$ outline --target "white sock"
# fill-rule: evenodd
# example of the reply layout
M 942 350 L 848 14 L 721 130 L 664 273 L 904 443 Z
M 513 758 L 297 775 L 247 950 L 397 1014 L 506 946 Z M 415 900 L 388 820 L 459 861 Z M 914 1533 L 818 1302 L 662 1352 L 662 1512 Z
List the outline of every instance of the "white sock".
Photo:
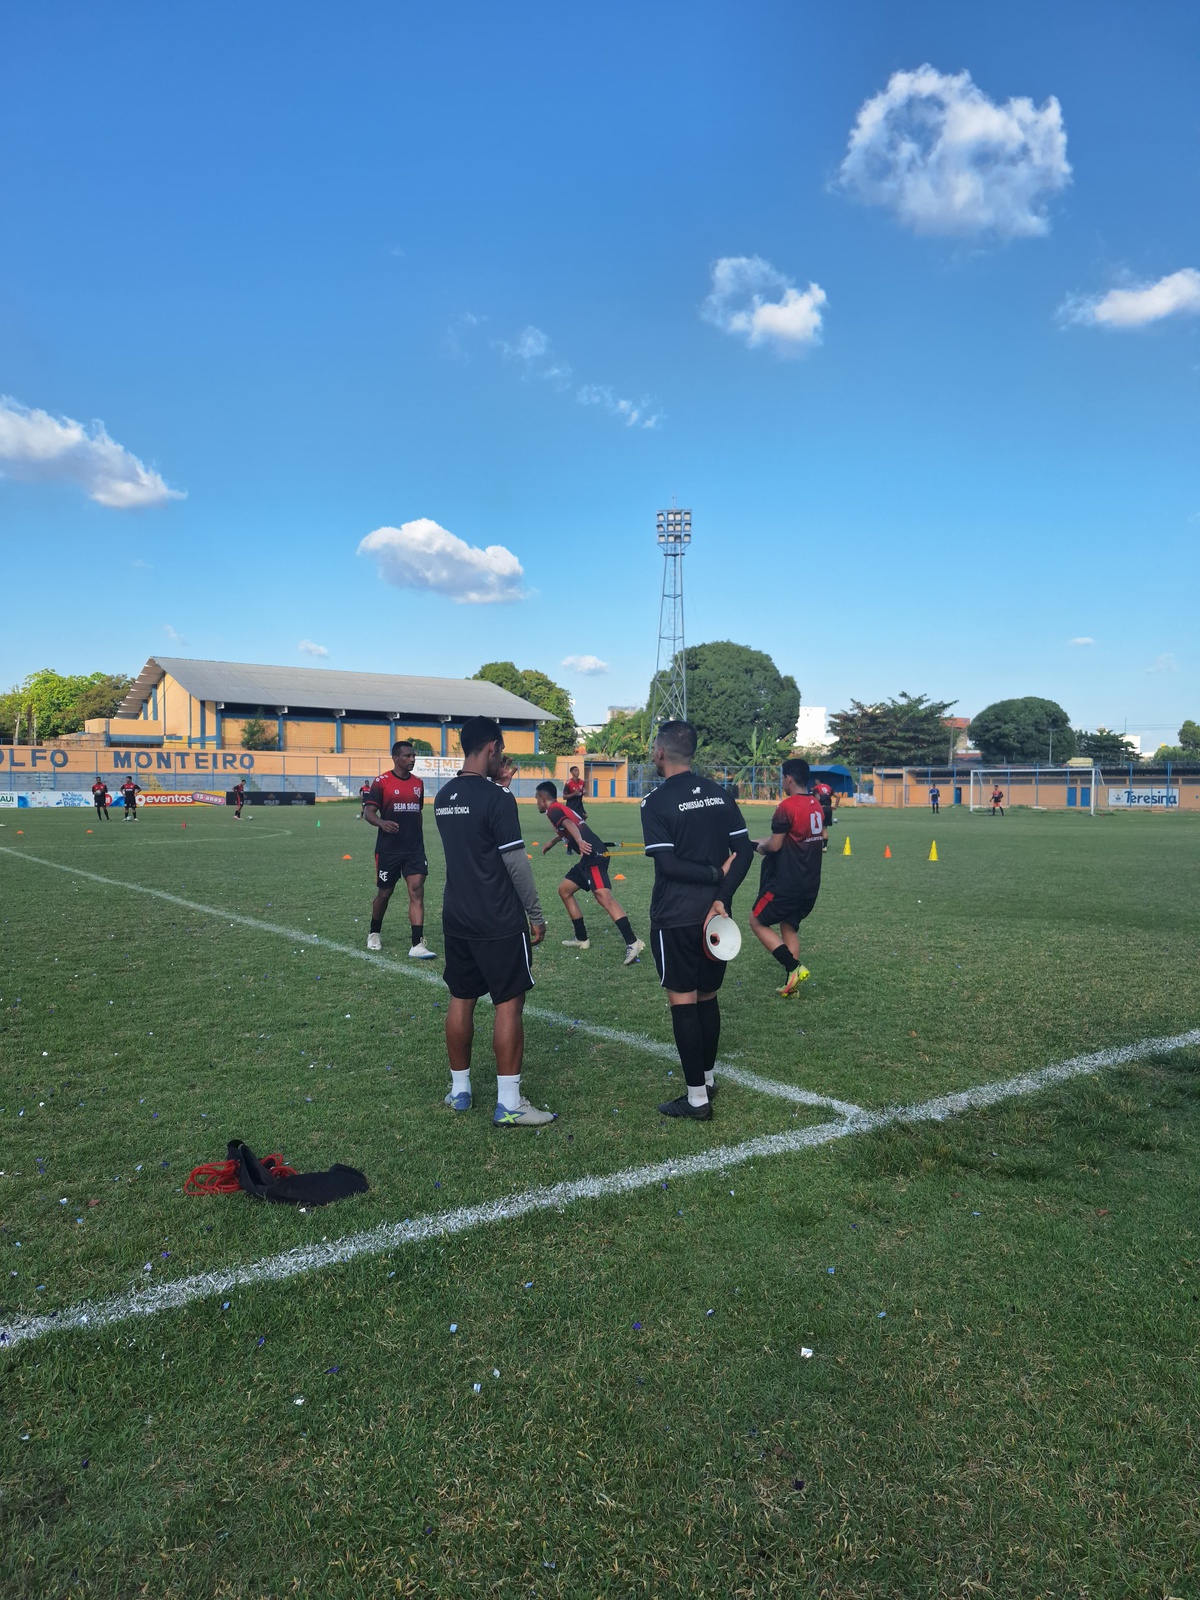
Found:
M 452 1086 L 452 1093 L 457 1094 L 471 1091 L 470 1071 L 468 1070 L 458 1071 L 451 1070 Z
M 519 1108 L 520 1096 L 520 1073 L 512 1075 L 497 1075 L 497 1094 L 498 1104 L 507 1110 L 515 1112 Z
M 705 1084 L 707 1090 L 713 1087 L 715 1080 L 715 1073 L 711 1070 L 707 1070 L 705 1073 Z
M 687 1085 L 687 1096 L 689 1104 L 693 1106 L 702 1106 L 708 1104 L 708 1097 L 706 1085 L 697 1086 Z

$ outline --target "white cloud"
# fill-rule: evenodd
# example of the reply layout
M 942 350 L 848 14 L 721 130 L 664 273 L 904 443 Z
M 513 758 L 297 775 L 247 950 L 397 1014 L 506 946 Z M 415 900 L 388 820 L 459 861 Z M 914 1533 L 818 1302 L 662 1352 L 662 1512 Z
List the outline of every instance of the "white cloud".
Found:
M 1094 637 L 1086 636 L 1081 636 L 1073 638 L 1069 641 L 1070 645 L 1079 647 L 1094 646 L 1097 642 Z
M 1178 671 L 1178 667 L 1175 655 L 1169 652 L 1159 654 L 1152 665 L 1146 669 L 1148 674 L 1165 673 L 1172 674 Z
M 328 657 L 329 651 L 326 647 L 307 639 L 302 639 L 297 646 L 298 651 L 307 655 L 320 658 Z
M 529 325 L 519 334 L 514 342 L 496 341 L 495 347 L 505 359 L 520 366 L 526 379 L 538 378 L 548 382 L 560 390 L 569 386 L 573 374 L 570 365 L 559 358 L 553 350 L 549 336 L 537 326 Z
M 1200 315 L 1200 271 L 1186 267 L 1154 282 L 1136 287 L 1113 289 L 1102 295 L 1067 300 L 1060 314 L 1066 322 L 1120 329 L 1138 328 L 1174 315 Z
M 90 429 L 68 417 L 56 418 L 44 411 L 28 408 L 10 397 L 0 395 L 0 474 L 27 481 L 63 481 L 76 483 L 94 501 L 109 508 L 125 510 L 157 506 L 186 495 L 168 487 L 162 477 L 109 437 L 102 422 L 92 422 Z
M 186 637 L 181 634 L 171 624 L 164 624 L 162 630 L 170 642 L 181 645 L 185 645 L 187 641 Z
M 591 654 L 583 655 L 569 655 L 562 660 L 561 665 L 581 675 L 597 675 L 606 674 L 609 670 L 608 663 Z
M 130 564 L 131 568 L 137 570 L 152 570 L 152 565 L 141 558 L 136 558 Z
M 503 546 L 493 545 L 485 548 L 473 547 L 429 518 L 419 518 L 397 527 L 381 527 L 368 534 L 358 545 L 358 554 L 375 558 L 380 578 L 397 587 L 431 591 L 447 595 L 457 603 L 482 604 L 524 599 L 523 568 L 515 555 Z
M 861 106 L 838 177 L 844 190 L 865 203 L 886 206 L 917 233 L 960 235 L 993 234 L 1003 238 L 1042 236 L 1049 231 L 1045 199 L 1067 186 L 1072 172 L 1066 157 L 1066 135 L 1059 103 L 1053 95 L 1038 109 L 1028 97 L 1014 97 L 1002 105 L 988 99 L 973 82 L 968 71 L 943 75 L 927 64 L 914 70 L 894 72 L 885 89 Z
M 768 345 L 781 354 L 797 354 L 820 341 L 826 292 L 814 282 L 801 292 L 766 259 L 756 256 L 719 258 L 712 267 L 712 290 L 700 309 L 702 318 L 726 333 L 744 335 L 749 348 Z
M 610 414 L 621 418 L 627 427 L 637 427 L 651 430 L 657 428 L 663 420 L 663 413 L 650 410 L 653 402 L 646 395 L 637 401 L 621 398 L 607 385 L 585 384 L 577 393 L 577 401 L 584 406 L 598 405 Z
M 487 318 L 470 312 L 463 312 L 453 317 L 443 338 L 443 348 L 446 355 L 452 360 L 465 364 L 469 363 L 471 359 L 470 347 L 472 331 L 482 325 Z

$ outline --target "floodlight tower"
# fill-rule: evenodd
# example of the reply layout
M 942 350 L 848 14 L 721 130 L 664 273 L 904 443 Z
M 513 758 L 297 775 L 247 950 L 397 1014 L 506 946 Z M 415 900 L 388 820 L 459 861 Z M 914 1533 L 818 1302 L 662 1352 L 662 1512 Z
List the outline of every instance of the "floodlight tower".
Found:
M 687 694 L 684 625 L 683 569 L 682 560 L 691 541 L 691 510 L 671 509 L 657 512 L 657 542 L 665 557 L 655 678 L 651 706 L 651 730 L 667 720 L 687 720 Z

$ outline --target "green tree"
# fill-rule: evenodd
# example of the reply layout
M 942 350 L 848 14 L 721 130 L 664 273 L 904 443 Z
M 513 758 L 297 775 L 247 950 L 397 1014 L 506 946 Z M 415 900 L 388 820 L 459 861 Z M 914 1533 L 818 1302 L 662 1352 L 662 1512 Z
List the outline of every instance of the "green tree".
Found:
M 1192 719 L 1186 719 L 1179 730 L 1179 747 L 1196 752 L 1197 758 L 1200 758 L 1200 724 Z
M 723 761 L 745 761 L 745 752 L 756 735 L 772 742 L 791 739 L 799 716 L 800 692 L 793 677 L 781 674 L 769 654 L 729 641 L 716 641 L 686 648 L 688 718 L 696 726 L 702 756 Z M 650 704 L 654 704 L 656 683 L 651 684 Z
M 1126 761 L 1137 756 L 1134 747 L 1124 736 L 1100 726 L 1095 731 L 1075 730 L 1076 754 L 1098 760 L 1115 760 Z
M 913 696 L 903 691 L 898 698 L 869 704 L 852 700 L 848 710 L 833 713 L 828 722 L 835 741 L 827 753 L 827 760 L 853 766 L 928 765 L 947 762 L 952 736 L 945 717 L 955 702 L 935 702 L 923 694 Z
M 639 761 L 646 761 L 649 756 L 649 711 L 645 708 L 635 712 L 617 712 L 599 729 L 587 736 L 588 751 Z
M 485 663 L 474 676 L 475 680 L 492 682 L 557 717 L 558 722 L 542 725 L 539 741 L 539 750 L 548 755 L 572 754 L 576 748 L 578 736 L 569 692 L 538 669 L 519 669 L 510 661 Z
M 64 675 L 45 667 L 32 674 L 0 698 L 0 737 L 13 739 L 18 733 L 24 742 L 32 742 L 35 730 L 39 741 L 81 731 L 88 718 L 113 716 L 132 681 L 126 676 L 97 672 L 86 675 Z
M 1052 700 L 1036 697 L 1021 697 L 994 702 L 975 716 L 969 726 L 969 736 L 980 750 L 986 764 L 1061 764 L 1076 754 L 1076 738 L 1064 709 Z
M 264 720 L 262 708 L 242 725 L 241 744 L 243 749 L 254 751 L 269 751 L 278 749 L 277 727 L 273 727 Z

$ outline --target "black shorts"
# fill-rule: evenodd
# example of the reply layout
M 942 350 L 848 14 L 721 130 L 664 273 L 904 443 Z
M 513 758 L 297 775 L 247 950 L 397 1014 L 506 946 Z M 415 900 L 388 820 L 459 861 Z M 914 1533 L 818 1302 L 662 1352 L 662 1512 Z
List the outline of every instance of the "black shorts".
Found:
M 666 929 L 651 927 L 650 941 L 661 986 L 673 992 L 686 993 L 693 991 L 707 993 L 717 991 L 723 983 L 728 963 L 710 957 L 706 952 L 703 924 Z
M 582 820 L 586 820 L 587 815 L 582 794 L 574 794 L 569 796 L 564 796 L 564 803 Z
M 528 991 L 534 986 L 531 964 L 531 946 L 526 931 L 494 939 L 470 939 L 453 936 L 444 936 L 445 961 L 444 978 L 453 998 L 476 999 L 488 993 L 496 1006 Z
M 417 875 L 424 877 L 428 875 L 428 864 L 424 854 L 396 854 L 382 855 L 377 852 L 375 857 L 377 889 L 390 888 L 410 876 Z
M 761 923 L 768 926 L 783 922 L 797 928 L 815 907 L 820 885 L 812 890 L 792 892 L 767 889 L 760 894 L 753 907 L 753 915 Z
M 593 892 L 596 888 L 611 889 L 609 874 L 609 857 L 590 855 L 577 861 L 564 874 L 565 880 L 570 882 L 582 891 Z

